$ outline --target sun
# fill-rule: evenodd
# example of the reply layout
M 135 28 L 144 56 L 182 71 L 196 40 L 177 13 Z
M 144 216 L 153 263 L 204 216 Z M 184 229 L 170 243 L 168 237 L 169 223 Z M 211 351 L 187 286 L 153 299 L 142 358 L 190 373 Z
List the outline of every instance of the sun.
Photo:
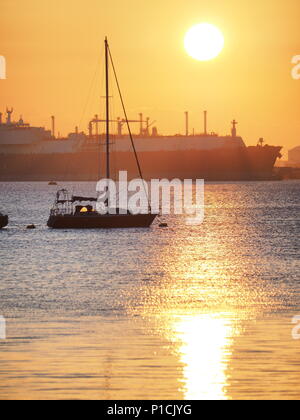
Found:
M 207 61 L 213 59 L 219 55 L 222 50 L 224 46 L 224 38 L 222 32 L 215 26 L 211 24 L 207 23 L 202 23 L 196 25 L 189 29 L 189 30 L 186 34 L 184 42 L 185 48 L 188 54 L 193 58 L 200 61 Z

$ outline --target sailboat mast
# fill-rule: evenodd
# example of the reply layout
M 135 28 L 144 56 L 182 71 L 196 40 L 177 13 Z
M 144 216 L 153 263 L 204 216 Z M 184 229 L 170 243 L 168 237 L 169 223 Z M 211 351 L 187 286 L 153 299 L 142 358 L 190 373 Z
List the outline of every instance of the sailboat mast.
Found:
M 109 111 L 109 52 L 108 41 L 106 37 L 105 39 L 105 58 L 106 80 L 106 178 L 110 180 L 110 139 L 109 124 L 110 120 Z

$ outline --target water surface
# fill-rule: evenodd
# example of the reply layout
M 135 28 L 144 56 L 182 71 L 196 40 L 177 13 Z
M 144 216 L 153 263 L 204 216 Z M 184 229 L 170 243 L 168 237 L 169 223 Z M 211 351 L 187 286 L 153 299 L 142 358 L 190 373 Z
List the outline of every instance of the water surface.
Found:
M 0 399 L 94 398 L 99 399 L 230 399 L 300 398 L 300 342 L 292 338 L 292 317 L 300 314 L 299 235 L 300 183 L 296 182 L 228 183 L 207 184 L 205 190 L 205 222 L 199 226 L 187 226 L 184 216 L 168 216 L 169 229 L 161 229 L 155 224 L 151 229 L 104 231 L 53 231 L 45 227 L 56 189 L 44 183 L 0 183 L 1 205 L 10 216 L 10 226 L 1 232 L 0 314 L 7 320 L 7 340 L 0 340 Z M 93 194 L 95 186 L 92 182 L 68 185 L 77 194 Z M 25 225 L 36 223 L 37 230 L 27 231 Z

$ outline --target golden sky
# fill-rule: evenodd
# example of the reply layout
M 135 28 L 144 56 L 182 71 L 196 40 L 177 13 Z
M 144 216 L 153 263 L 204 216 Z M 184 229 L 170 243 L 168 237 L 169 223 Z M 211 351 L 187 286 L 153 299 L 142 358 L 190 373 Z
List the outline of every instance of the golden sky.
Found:
M 85 131 L 89 120 L 96 113 L 103 114 L 104 101 L 100 97 L 103 93 L 103 39 L 108 35 L 130 118 L 136 118 L 139 111 L 155 120 L 160 133 L 173 134 L 184 131 L 184 111 L 190 110 L 190 128 L 199 133 L 203 128 L 202 110 L 207 109 L 209 113 L 209 129 L 220 134 L 229 134 L 231 120 L 235 117 L 239 121 L 238 130 L 248 145 L 256 143 L 259 137 L 264 137 L 269 144 L 284 145 L 285 150 L 300 144 L 300 80 L 295 80 L 291 77 L 292 57 L 300 54 L 300 0 L 209 0 L 154 0 L 150 1 L 132 0 L 0 0 L 0 55 L 5 56 L 7 63 L 7 80 L 0 80 L 0 111 L 4 111 L 6 106 L 14 106 L 16 119 L 21 114 L 29 123 L 50 127 L 50 117 L 53 113 L 57 118 L 57 128 L 65 135 L 77 125 Z M 209 22 L 220 28 L 225 38 L 225 47 L 219 57 L 209 62 L 197 62 L 186 54 L 183 44 L 185 32 L 192 26 L 201 22 Z M 113 102 L 114 116 L 121 115 L 115 89 Z M 91 89 L 90 101 L 87 95 Z

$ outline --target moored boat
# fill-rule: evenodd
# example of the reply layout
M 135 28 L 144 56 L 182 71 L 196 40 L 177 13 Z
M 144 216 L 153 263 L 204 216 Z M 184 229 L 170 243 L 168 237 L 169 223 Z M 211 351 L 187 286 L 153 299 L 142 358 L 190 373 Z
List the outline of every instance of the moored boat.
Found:
M 1 229 L 7 226 L 8 224 L 8 222 L 9 220 L 7 215 L 2 215 L 0 212 L 0 229 Z
M 70 199 L 68 190 L 64 189 L 57 192 L 55 204 L 51 211 L 48 223 L 48 227 L 56 229 L 102 229 L 125 228 L 149 228 L 159 214 L 154 214 L 149 204 L 148 213 L 133 214 L 129 211 L 118 208 L 113 209 L 107 208 L 107 212 L 100 213 L 91 204 L 85 205 L 73 205 L 76 203 L 88 202 L 93 203 L 99 200 L 93 197 L 84 197 L 72 196 Z M 106 179 L 110 179 L 111 172 L 110 169 L 110 143 L 111 145 L 110 130 L 109 99 L 109 62 L 112 65 L 127 125 L 139 173 L 141 179 L 143 179 L 142 173 L 130 128 L 128 119 L 111 55 L 107 39 L 105 39 L 106 99 Z M 104 203 L 108 205 L 109 201 L 109 196 Z
M 101 229 L 124 228 L 147 228 L 151 226 L 157 215 L 149 213 L 150 214 L 131 214 L 128 210 L 115 209 L 113 214 L 99 214 L 91 203 L 97 201 L 97 198 L 69 196 L 68 190 L 60 190 L 57 194 L 55 203 L 50 215 L 48 222 L 48 227 L 55 229 Z M 76 204 L 84 202 L 90 204 Z

